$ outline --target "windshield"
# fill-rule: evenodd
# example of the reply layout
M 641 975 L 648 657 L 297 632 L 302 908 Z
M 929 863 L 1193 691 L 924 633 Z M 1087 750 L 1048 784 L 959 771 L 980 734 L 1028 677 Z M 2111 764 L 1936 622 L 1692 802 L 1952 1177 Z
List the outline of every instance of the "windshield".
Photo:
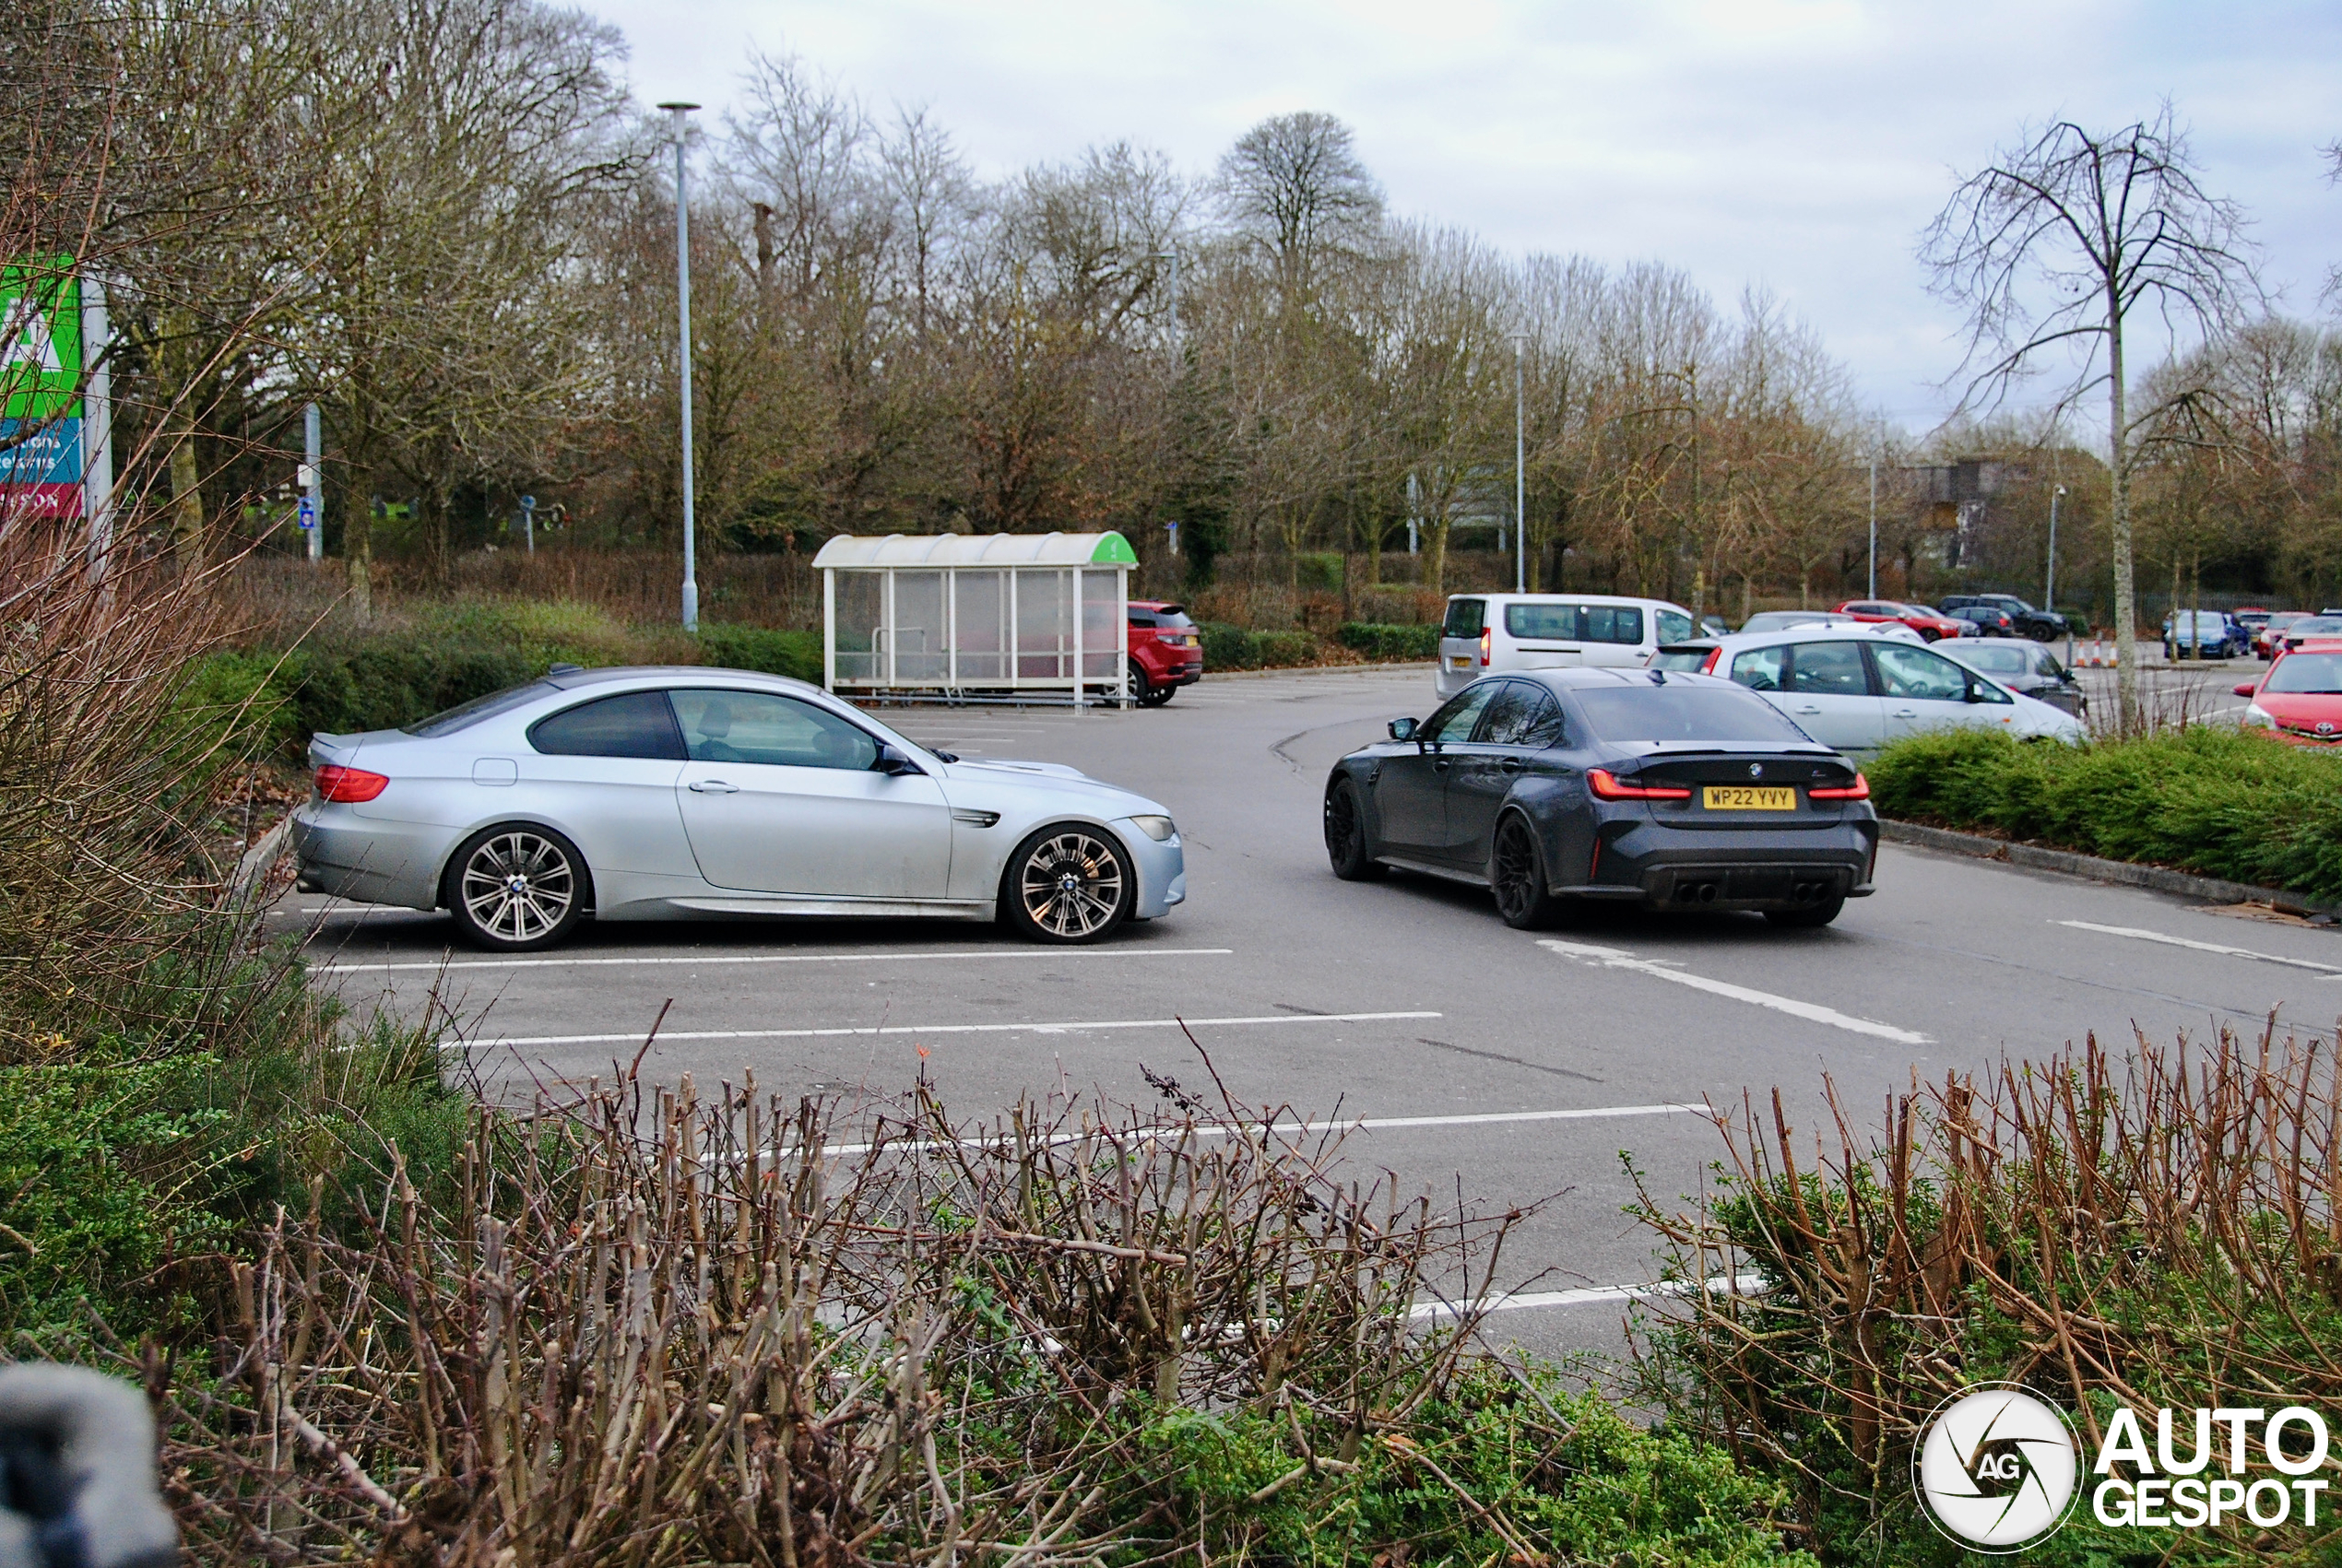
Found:
M 2281 659 L 2273 667 L 2263 687 L 2264 694 L 2342 694 L 2342 653 L 2295 653 Z
M 2021 676 L 2029 673 L 2029 649 L 2009 646 L 1957 650 L 1955 656 L 1973 668 L 1994 675 Z
M 1701 669 L 1715 650 L 1705 646 L 1661 648 L 1649 661 L 1646 667 L 1670 671 L 1696 672 Z
M 547 681 L 534 680 L 481 696 L 403 728 L 404 733 L 420 737 L 433 738 L 452 734 L 520 705 L 535 698 L 559 690 Z
M 2290 624 L 2286 630 L 2289 635 L 2342 635 L 2342 617 L 2306 617 Z
M 1743 622 L 1742 632 L 1770 631 L 1812 625 L 1851 622 L 1851 616 L 1822 611 L 1804 612 L 1772 611 L 1757 613 Z
M 1578 690 L 1574 693 L 1594 735 L 1612 742 L 1650 742 L 1777 743 L 1806 740 L 1806 736 L 1762 698 L 1735 689 L 1682 684 Z

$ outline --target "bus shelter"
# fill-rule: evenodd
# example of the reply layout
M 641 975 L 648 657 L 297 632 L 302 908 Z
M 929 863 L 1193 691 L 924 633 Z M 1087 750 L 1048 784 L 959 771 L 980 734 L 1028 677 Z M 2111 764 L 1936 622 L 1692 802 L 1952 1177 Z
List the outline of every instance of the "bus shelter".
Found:
M 1090 699 L 1130 701 L 1127 612 L 1129 573 L 1138 561 L 1119 532 L 1044 535 L 834 536 L 814 557 L 823 578 L 825 686 L 839 694 L 1018 698 L 1062 691 L 1076 706 Z

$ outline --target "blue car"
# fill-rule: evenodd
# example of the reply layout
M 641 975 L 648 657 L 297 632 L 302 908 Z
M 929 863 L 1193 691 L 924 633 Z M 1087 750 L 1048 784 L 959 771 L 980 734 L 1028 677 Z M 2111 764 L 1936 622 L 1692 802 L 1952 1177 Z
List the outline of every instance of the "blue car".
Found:
M 2163 654 L 2167 661 L 2179 658 L 2220 659 L 2241 656 L 2252 650 L 2252 633 L 2240 622 L 2222 611 L 2181 611 L 2164 619 L 2161 635 Z

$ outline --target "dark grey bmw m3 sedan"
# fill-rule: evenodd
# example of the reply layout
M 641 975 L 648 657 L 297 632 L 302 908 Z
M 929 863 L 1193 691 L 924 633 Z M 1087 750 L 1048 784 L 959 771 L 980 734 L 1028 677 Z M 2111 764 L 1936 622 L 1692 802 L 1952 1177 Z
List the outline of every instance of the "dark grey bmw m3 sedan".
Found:
M 1508 673 L 1475 681 L 1425 720 L 1394 720 L 1388 739 L 1343 757 L 1331 772 L 1324 800 L 1324 836 L 1336 876 L 1366 881 L 1394 867 L 1489 887 L 1508 925 L 1534 929 L 1571 908 L 1612 901 L 1666 910 L 1756 910 L 1779 925 L 1825 926 L 1850 898 L 1868 895 L 1879 830 L 1863 774 L 1753 692 L 1720 678 L 1654 670 L 1567 668 Z

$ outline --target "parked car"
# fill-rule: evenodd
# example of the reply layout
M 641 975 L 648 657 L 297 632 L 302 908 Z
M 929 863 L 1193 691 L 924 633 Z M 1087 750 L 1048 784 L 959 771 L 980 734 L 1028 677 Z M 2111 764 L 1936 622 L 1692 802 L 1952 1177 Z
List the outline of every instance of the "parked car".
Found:
M 2277 639 L 2287 628 L 2309 617 L 2309 612 L 2290 611 L 2271 611 L 2253 631 L 2253 649 L 2256 656 L 2265 662 L 2275 657 Z
M 1179 604 L 1158 601 L 1130 601 L 1128 607 L 1129 654 L 1134 697 L 1141 705 L 1152 707 L 1168 703 L 1179 687 L 1198 682 L 1203 671 L 1202 633 Z
M 1480 676 L 1513 670 L 1580 666 L 1639 666 L 1660 643 L 1688 639 L 1695 631 L 1694 617 L 1679 605 L 1653 599 L 1585 595 L 1451 595 L 1443 624 L 1434 688 L 1442 698 L 1453 695 Z
M 1943 611 L 1946 618 L 1966 622 L 1972 636 L 2012 638 L 2021 635 L 2017 623 L 2008 612 L 1997 606 L 1981 603 L 1952 606 Z
M 2067 618 L 2052 609 L 2036 607 L 2017 595 L 1993 593 L 1946 595 L 1938 601 L 1938 607 L 1947 614 L 1968 605 L 1991 605 L 2007 613 L 2018 633 L 2039 642 L 2050 642 L 2068 635 L 2071 629 Z
M 2314 616 L 2302 616 L 2273 632 L 2270 640 L 2272 656 L 2279 656 L 2299 649 L 2305 643 L 2312 640 L 2342 637 L 2342 614 L 2321 614 Z
M 1938 727 L 1991 727 L 2024 739 L 2057 739 L 2078 743 L 2087 734 L 2077 718 L 2049 704 L 2017 693 L 1993 679 L 1909 641 L 1841 627 L 1816 627 L 1702 641 L 1662 648 L 1653 661 L 1658 667 L 1725 677 L 1759 693 L 1817 741 L 1852 756 L 1864 756 L 1892 740 Z
M 1838 607 L 1838 611 L 1863 622 L 1893 621 L 1908 627 L 1928 642 L 1970 634 L 1969 625 L 1943 615 L 1926 607 L 1890 601 L 1849 601 Z
M 2166 617 L 2161 628 L 2162 652 L 2167 662 L 2182 656 L 2200 659 L 2223 659 L 2244 654 L 2251 647 L 2251 638 L 2237 622 L 2223 612 L 2205 610 L 2183 610 Z
M 1394 720 L 1388 738 L 1342 759 L 1330 773 L 1323 804 L 1324 839 L 1337 877 L 1366 881 L 1396 867 L 1489 887 L 1508 925 L 1541 926 L 1565 908 L 1611 901 L 1665 910 L 1760 910 L 1775 924 L 1810 927 L 1829 924 L 1849 898 L 1869 894 L 1878 829 L 1862 774 L 1745 690 L 1709 677 L 1579 666 L 1478 678 L 1425 720 Z
M 1863 629 L 1874 634 L 1914 642 L 1925 642 L 1924 638 L 1898 620 L 1861 620 L 1854 617 L 1831 611 L 1762 611 L 1749 617 L 1740 630 L 1740 635 L 1782 631 L 1800 627 L 1834 626 Z
M 465 938 L 481 948 L 519 951 L 555 945 L 589 912 L 598 921 L 739 915 L 919 915 L 1001 922 L 1030 939 L 1054 944 L 1101 941 L 1130 920 L 1159 917 L 1185 900 L 1183 844 L 1164 806 L 1059 764 L 964 760 L 924 748 L 817 687 L 784 678 L 716 668 L 556 669 L 545 678 L 477 700 L 406 728 L 313 738 L 314 796 L 292 816 L 302 887 L 364 902 L 447 909 Z
M 2342 640 L 2331 644 L 2314 643 L 2277 658 L 2257 682 L 2239 683 L 2234 694 L 2251 699 L 2242 721 L 2247 727 L 2260 727 L 2290 743 L 2306 746 L 2342 745 Z
M 2087 700 L 2074 673 L 2062 665 L 2047 646 L 2024 641 L 1985 643 L 1967 641 L 1945 645 L 1940 651 L 1964 666 L 1985 675 L 2010 691 L 2040 701 L 2078 718 L 2087 713 Z

